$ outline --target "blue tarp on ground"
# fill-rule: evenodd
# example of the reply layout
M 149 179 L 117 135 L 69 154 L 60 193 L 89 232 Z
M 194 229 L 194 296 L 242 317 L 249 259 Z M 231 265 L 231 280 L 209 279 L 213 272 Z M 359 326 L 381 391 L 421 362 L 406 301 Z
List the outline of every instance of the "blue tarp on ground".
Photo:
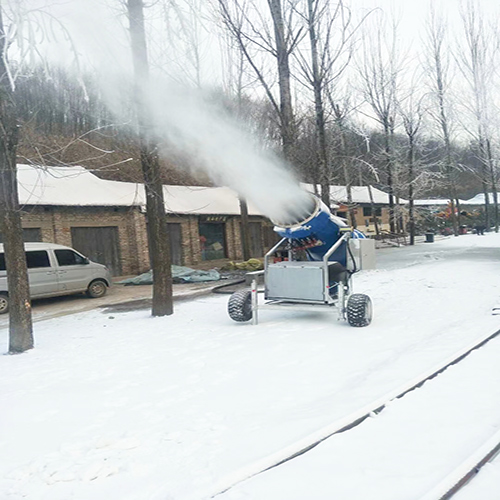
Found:
M 189 283 L 213 281 L 217 281 L 221 279 L 219 272 L 213 269 L 208 271 L 197 270 L 182 266 L 172 265 L 172 278 L 174 283 Z M 151 285 L 153 282 L 153 275 L 151 270 L 138 276 L 117 282 L 118 284 L 131 285 Z

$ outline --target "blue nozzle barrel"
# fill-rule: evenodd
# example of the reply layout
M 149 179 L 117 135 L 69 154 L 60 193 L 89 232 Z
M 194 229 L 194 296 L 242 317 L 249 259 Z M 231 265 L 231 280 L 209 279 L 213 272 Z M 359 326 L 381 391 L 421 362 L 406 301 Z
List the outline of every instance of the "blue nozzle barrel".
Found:
M 274 221 L 275 227 L 274 229 L 280 236 L 288 239 L 299 248 L 303 248 L 307 253 L 309 260 L 317 261 L 322 260 L 326 253 L 339 239 L 342 235 L 339 228 L 349 227 L 342 219 L 333 215 L 322 201 L 311 195 L 314 202 L 314 206 L 309 215 L 302 220 L 289 222 L 285 224 Z M 347 244 L 344 243 L 330 256 L 329 261 L 337 261 L 346 267 L 347 253 Z

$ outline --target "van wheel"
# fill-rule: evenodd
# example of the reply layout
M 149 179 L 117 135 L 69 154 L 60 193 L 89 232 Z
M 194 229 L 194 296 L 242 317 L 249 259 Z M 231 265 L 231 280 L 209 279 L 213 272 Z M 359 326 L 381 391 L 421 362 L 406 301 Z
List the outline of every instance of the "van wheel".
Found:
M 0 293 L 0 314 L 4 314 L 8 312 L 9 308 L 9 298 L 7 294 L 5 293 Z
M 107 287 L 106 283 L 102 280 L 98 279 L 90 283 L 90 284 L 87 290 L 87 295 L 92 298 L 99 298 L 104 296 L 107 292 Z

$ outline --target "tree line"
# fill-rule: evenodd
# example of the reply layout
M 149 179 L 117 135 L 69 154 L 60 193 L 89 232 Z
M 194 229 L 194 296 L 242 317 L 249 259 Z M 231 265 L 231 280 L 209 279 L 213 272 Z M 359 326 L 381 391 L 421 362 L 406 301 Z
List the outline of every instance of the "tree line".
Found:
M 493 63 L 497 55 L 492 32 L 483 19 L 477 3 L 469 2 L 462 7 L 461 43 L 453 42 L 443 16 L 429 9 L 421 55 L 410 63 L 400 40 L 399 27 L 387 12 L 354 12 L 344 1 L 310 0 L 269 0 L 265 9 L 262 2 L 254 0 L 211 1 L 209 10 L 194 0 L 170 0 L 160 4 L 169 36 L 162 54 L 155 56 L 171 63 L 166 68 L 176 68 L 171 57 L 181 58 L 183 52 L 191 55 L 181 74 L 173 69 L 171 76 L 204 90 L 206 97 L 252 125 L 267 147 L 280 151 L 302 180 L 319 186 L 318 193 L 328 205 L 328 184 L 354 185 L 372 184 L 388 192 L 391 212 L 391 230 L 396 233 L 400 198 L 412 201 L 415 197 L 446 196 L 455 207 L 459 198 L 470 197 L 479 191 L 497 193 L 497 141 L 493 110 L 495 105 L 495 77 Z M 107 142 L 118 160 L 122 149 L 124 160 L 134 143 L 129 128 L 118 126 L 100 93 L 96 75 L 71 72 L 63 68 L 49 68 L 45 65 L 34 68 L 18 81 L 16 92 L 18 112 L 26 127 L 43 135 L 75 137 L 99 130 L 92 138 L 101 147 Z M 217 25 L 225 54 L 224 82 L 203 80 L 202 33 Z M 177 183 L 197 183 L 207 178 L 180 175 L 170 168 L 163 181 Z M 486 208 L 494 226 L 498 227 L 497 202 L 495 194 L 485 199 L 495 206 Z M 105 168 L 110 158 L 95 159 L 89 153 L 89 167 Z M 189 168 L 189 159 L 174 157 L 171 162 Z M 129 173 L 131 165 L 112 169 L 119 178 L 121 169 Z M 48 146 L 49 162 L 60 160 Z M 458 216 L 453 226 L 458 235 Z M 199 16 L 205 9 L 211 16 Z

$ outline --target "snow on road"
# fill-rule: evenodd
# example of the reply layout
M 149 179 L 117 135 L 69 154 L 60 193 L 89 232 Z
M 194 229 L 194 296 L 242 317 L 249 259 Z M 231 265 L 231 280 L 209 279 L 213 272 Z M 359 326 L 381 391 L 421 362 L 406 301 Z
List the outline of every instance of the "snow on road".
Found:
M 486 348 L 473 353 L 460 364 L 449 368 L 442 374 L 399 400 L 394 400 L 378 415 L 373 416 L 351 431 L 333 436 L 306 454 L 241 483 L 217 498 L 224 500 L 262 499 L 283 500 L 301 500 L 305 498 L 328 500 L 333 498 L 355 500 L 375 499 L 386 500 L 421 499 L 466 460 L 478 448 L 500 429 L 500 368 L 498 361 L 500 354 L 500 339 L 496 339 Z M 485 500 L 499 499 L 497 488 L 488 494 L 477 495 L 469 498 Z M 428 500 L 438 500 L 441 496 L 424 497 Z
M 337 419 L 378 398 L 435 365 L 475 339 L 500 328 L 500 316 L 491 316 L 491 308 L 500 303 L 500 235 L 488 234 L 483 237 L 468 235 L 414 247 L 379 251 L 380 269 L 355 276 L 354 291 L 368 293 L 374 301 L 375 317 L 371 327 L 356 329 L 335 320 L 335 314 L 263 311 L 258 326 L 233 323 L 226 314 L 227 296 L 211 296 L 177 305 L 174 317 L 152 319 L 147 311 L 108 314 L 92 311 L 35 324 L 36 349 L 22 355 L 0 357 L 0 499 L 73 500 L 185 500 L 202 499 L 238 478 L 254 464 Z M 412 413 L 411 401 L 426 396 L 427 406 L 467 415 L 469 405 L 456 406 L 427 386 L 396 402 L 386 411 L 351 432 L 333 438 L 314 450 L 320 455 L 330 457 L 335 467 L 344 462 L 344 485 L 356 486 L 369 477 L 373 486 L 368 498 L 387 500 L 387 489 L 394 480 L 400 500 L 417 498 L 419 479 L 427 476 L 429 484 L 439 476 L 446 452 L 435 458 L 424 448 L 407 463 L 429 464 L 414 473 L 410 467 L 396 467 L 391 475 L 384 473 L 398 457 L 376 454 L 395 442 L 386 432 L 403 421 L 400 438 L 410 435 L 418 444 L 420 433 L 432 430 L 429 441 L 443 434 L 442 429 Z M 277 492 L 312 474 L 310 465 L 316 458 L 312 453 L 236 486 L 220 498 L 279 499 Z M 485 426 L 478 426 L 460 452 L 465 453 L 473 442 L 486 438 L 500 423 L 490 416 L 500 414 L 483 394 L 500 401 L 492 385 L 477 391 Z M 464 371 L 467 385 L 458 372 L 445 373 L 456 396 L 464 385 L 482 388 L 479 351 L 469 358 L 476 367 Z M 332 467 L 314 466 L 316 494 L 297 498 L 333 498 L 327 478 Z M 465 426 L 464 420 L 448 417 L 446 427 Z M 0 351 L 7 351 L 7 331 L 0 331 Z M 355 449 L 367 457 L 357 465 Z M 349 493 L 336 498 L 367 498 Z M 380 468 L 369 465 L 380 460 Z

